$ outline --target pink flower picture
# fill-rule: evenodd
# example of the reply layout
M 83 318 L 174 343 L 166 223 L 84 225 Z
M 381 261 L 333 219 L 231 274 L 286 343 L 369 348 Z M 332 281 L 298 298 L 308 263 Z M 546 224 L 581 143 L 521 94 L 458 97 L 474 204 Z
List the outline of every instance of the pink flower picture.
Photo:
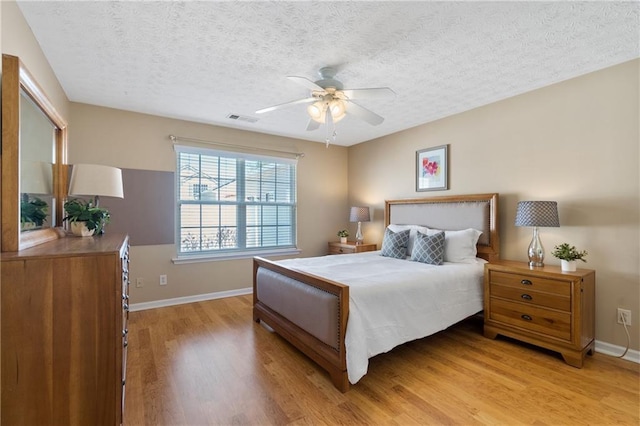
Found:
M 435 176 L 439 173 L 440 169 L 438 165 L 438 158 L 434 159 L 430 159 L 426 157 L 422 160 L 423 177 Z
M 447 159 L 448 153 L 448 145 L 424 149 L 416 152 L 416 191 L 425 191 L 444 190 L 448 189 L 448 163 Z

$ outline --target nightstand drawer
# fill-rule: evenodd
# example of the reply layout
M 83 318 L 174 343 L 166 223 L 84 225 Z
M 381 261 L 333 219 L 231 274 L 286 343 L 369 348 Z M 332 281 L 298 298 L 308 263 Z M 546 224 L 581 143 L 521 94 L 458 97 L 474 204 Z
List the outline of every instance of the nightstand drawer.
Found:
M 368 243 L 366 244 L 357 244 L 354 242 L 341 243 L 339 242 L 328 242 L 328 254 L 333 255 L 344 254 L 359 253 L 371 251 L 375 251 L 377 249 L 377 245 Z
M 492 297 L 490 318 L 503 323 L 541 333 L 545 335 L 552 336 L 569 341 L 571 340 L 571 314 L 568 312 L 561 312 L 504 300 L 494 299 Z
M 490 271 L 489 280 L 491 284 L 499 284 L 518 288 L 538 291 L 570 297 L 571 293 L 571 286 L 569 281 L 565 281 L 547 278 L 543 278 L 531 275 L 508 273 L 510 272 Z
M 502 285 L 491 283 L 491 296 L 531 305 L 556 309 L 568 312 L 571 312 L 571 300 L 569 295 L 565 296 L 542 292 L 534 291 L 524 286 L 516 287 Z
M 344 254 L 355 253 L 356 251 L 356 247 L 354 246 L 350 246 L 346 244 L 330 244 L 329 247 L 329 254 Z

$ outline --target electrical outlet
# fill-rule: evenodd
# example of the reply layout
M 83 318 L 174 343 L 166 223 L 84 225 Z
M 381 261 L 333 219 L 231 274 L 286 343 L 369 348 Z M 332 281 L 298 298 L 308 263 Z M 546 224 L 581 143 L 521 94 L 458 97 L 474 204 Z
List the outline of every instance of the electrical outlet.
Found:
M 144 287 L 144 279 L 142 278 L 137 278 L 136 281 L 136 288 L 139 288 Z
M 623 317 L 624 319 L 624 323 L 628 326 L 632 325 L 631 324 L 631 310 L 623 309 L 618 307 L 617 312 L 617 323 L 622 324 L 623 324 Z
M 167 275 L 160 275 L 159 280 L 160 285 L 167 285 Z

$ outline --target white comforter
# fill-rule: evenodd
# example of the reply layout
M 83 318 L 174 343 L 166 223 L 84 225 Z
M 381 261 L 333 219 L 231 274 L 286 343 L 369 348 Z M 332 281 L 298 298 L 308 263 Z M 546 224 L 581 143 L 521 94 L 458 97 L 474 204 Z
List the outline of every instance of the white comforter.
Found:
M 350 383 L 354 384 L 367 373 L 369 358 L 390 350 L 400 344 L 436 333 L 483 309 L 482 289 L 484 260 L 480 259 L 471 264 L 449 263 L 439 266 L 379 256 L 380 251 L 346 255 L 291 259 L 277 262 L 284 266 L 316 275 L 349 285 L 350 289 L 349 315 L 345 339 L 348 376 Z

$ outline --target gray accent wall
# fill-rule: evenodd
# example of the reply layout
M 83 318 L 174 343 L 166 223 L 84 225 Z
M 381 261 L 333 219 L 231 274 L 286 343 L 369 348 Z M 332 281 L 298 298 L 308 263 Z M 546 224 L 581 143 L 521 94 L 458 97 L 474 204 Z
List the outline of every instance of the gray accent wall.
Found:
M 106 234 L 119 232 L 126 233 L 130 236 L 130 244 L 134 246 L 151 245 L 174 244 L 175 238 L 175 185 L 173 172 L 126 169 L 122 169 L 124 192 L 124 199 L 108 197 L 101 197 L 100 205 L 109 209 L 111 216 L 110 224 L 105 229 Z

